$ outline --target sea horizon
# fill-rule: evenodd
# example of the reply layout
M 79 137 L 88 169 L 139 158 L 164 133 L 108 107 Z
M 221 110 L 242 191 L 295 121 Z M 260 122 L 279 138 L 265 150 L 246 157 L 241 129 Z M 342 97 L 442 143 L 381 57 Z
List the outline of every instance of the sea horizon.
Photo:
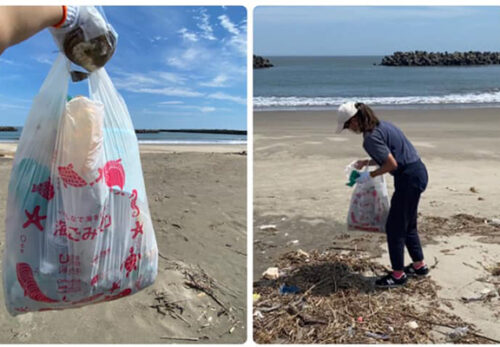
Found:
M 194 145 L 211 144 L 238 145 L 247 143 L 247 130 L 215 129 L 154 129 L 156 128 L 146 129 L 141 129 L 135 129 L 137 138 L 140 144 L 177 144 Z M 0 130 L 0 143 L 18 143 L 23 127 L 21 126 L 0 126 L 0 128 L 16 127 L 16 131 L 12 131 Z
M 358 101 L 380 108 L 451 108 L 500 107 L 500 81 L 496 76 L 500 75 L 500 65 L 446 66 L 380 66 L 383 55 L 359 55 L 329 56 L 263 56 L 270 59 L 274 67 L 254 70 L 254 111 L 319 110 L 328 110 L 335 109 L 344 102 L 350 100 Z

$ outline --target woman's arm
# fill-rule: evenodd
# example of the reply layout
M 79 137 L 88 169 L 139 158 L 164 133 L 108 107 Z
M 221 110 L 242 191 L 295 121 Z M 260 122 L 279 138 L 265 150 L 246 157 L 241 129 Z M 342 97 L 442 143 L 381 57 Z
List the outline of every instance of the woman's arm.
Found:
M 359 170 L 363 169 L 365 166 L 376 165 L 378 164 L 372 159 L 359 159 L 354 165 L 355 168 Z
M 60 22 L 63 16 L 63 10 L 62 6 L 2 6 L 0 9 L 0 55 L 7 48 L 20 42 L 34 35 L 45 28 L 55 25 Z
M 379 168 L 369 173 L 372 178 L 390 172 L 394 170 L 398 167 L 398 165 L 394 157 L 389 153 L 388 157 L 384 164 Z

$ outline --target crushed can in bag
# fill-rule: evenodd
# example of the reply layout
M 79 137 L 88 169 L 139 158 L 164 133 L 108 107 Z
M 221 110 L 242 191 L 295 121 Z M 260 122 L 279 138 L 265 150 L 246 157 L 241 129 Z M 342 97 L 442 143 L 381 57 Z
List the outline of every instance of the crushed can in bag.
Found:
M 117 299 L 134 293 L 152 284 L 157 276 L 158 251 L 146 196 L 137 140 L 126 105 L 103 68 L 89 75 L 90 98 L 78 97 L 66 102 L 69 74 L 69 61 L 60 53 L 35 99 L 21 136 L 13 165 L 9 187 L 6 216 L 6 247 L 3 264 L 3 283 L 7 310 L 13 315 L 29 312 L 70 308 Z
M 390 205 L 386 182 L 384 176 L 385 175 L 381 175 L 362 183 L 356 183 L 351 199 L 347 217 L 347 225 L 349 230 L 356 230 L 380 232 L 385 232 L 385 227 Z M 346 167 L 345 172 L 349 179 L 354 169 L 354 161 Z

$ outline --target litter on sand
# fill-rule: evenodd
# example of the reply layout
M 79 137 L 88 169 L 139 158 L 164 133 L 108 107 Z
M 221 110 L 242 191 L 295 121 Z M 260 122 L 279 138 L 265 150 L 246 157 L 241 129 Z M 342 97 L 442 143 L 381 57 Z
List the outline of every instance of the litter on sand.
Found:
M 409 282 L 405 287 L 387 290 L 375 290 L 374 285 L 375 277 L 385 274 L 386 268 L 355 252 L 341 255 L 330 251 L 323 252 L 311 251 L 307 259 L 295 251 L 284 254 L 275 265 L 281 269 L 281 276 L 274 281 L 260 280 L 254 283 L 254 292 L 261 295 L 261 299 L 254 303 L 254 311 L 258 318 L 254 320 L 254 340 L 260 344 L 299 343 L 304 344 L 325 343 L 338 344 L 358 344 L 384 342 L 401 344 L 444 343 L 450 340 L 456 343 L 490 343 L 496 341 L 481 335 L 475 326 L 446 311 L 437 295 L 437 285 L 429 278 L 415 279 Z M 283 295 L 277 290 L 283 286 L 295 286 L 302 289 L 300 293 Z

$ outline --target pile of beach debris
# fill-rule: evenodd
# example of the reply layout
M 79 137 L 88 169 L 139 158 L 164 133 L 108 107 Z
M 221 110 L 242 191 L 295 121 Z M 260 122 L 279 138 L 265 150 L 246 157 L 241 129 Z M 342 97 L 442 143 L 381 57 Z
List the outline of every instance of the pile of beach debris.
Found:
M 387 290 L 375 290 L 374 279 L 388 271 L 385 267 L 372 261 L 370 256 L 361 252 L 315 252 L 308 253 L 300 250 L 287 253 L 281 257 L 274 271 L 270 271 L 272 280 L 264 278 L 254 283 L 254 340 L 258 343 L 306 343 L 396 343 L 400 344 L 413 343 L 490 343 L 495 341 L 481 335 L 475 326 L 466 322 L 442 309 L 443 304 L 437 296 L 437 285 L 429 278 L 411 279 L 406 287 Z

